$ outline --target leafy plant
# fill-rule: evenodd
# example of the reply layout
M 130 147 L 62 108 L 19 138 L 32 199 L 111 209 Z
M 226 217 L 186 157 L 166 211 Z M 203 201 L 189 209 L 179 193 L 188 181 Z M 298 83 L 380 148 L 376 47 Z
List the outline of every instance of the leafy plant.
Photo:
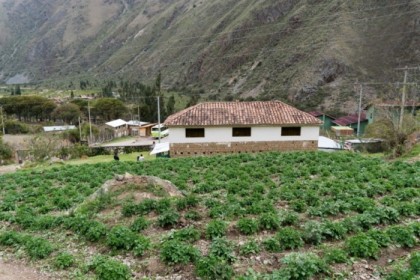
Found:
M 172 211 L 168 211 L 160 215 L 157 221 L 157 223 L 160 227 L 165 228 L 173 227 L 174 226 L 178 223 L 180 216 L 177 212 Z
M 280 252 L 282 247 L 278 239 L 276 238 L 270 238 L 263 240 L 263 242 L 262 243 L 266 251 L 267 250 L 269 252 Z
M 348 260 L 348 256 L 346 252 L 344 250 L 336 248 L 328 248 L 330 249 L 325 249 L 324 252 L 323 258 L 328 264 L 335 263 L 346 263 Z
M 135 232 L 140 232 L 146 229 L 150 224 L 150 223 L 146 218 L 142 217 L 138 217 L 138 218 L 134 220 L 134 221 L 130 227 L 131 230 Z
M 206 228 L 206 238 L 209 239 L 213 239 L 217 237 L 222 237 L 226 234 L 227 226 L 225 222 L 218 220 L 213 220 L 209 222 Z
M 367 235 L 368 234 L 361 233 L 346 240 L 346 251 L 352 256 L 364 258 L 377 258 L 379 253 L 379 246 L 377 242 L 372 238 Z
M 90 266 L 91 270 L 92 268 L 96 274 L 98 279 L 105 280 L 113 280 L 117 279 L 122 280 L 127 280 L 132 279 L 130 269 L 126 265 L 120 262 L 104 256 L 98 256 L 93 259 L 93 261 Z
M 388 234 L 384 231 L 374 229 L 367 231 L 367 235 L 371 238 L 375 240 L 380 247 L 387 247 L 391 242 L 391 240 Z
M 203 257 L 198 260 L 196 264 L 195 272 L 197 276 L 204 280 L 228 280 L 233 278 L 234 272 L 231 266 L 226 260 L 220 259 L 214 256 L 210 256 L 206 257 Z
M 247 242 L 241 246 L 240 247 L 239 251 L 241 255 L 247 256 L 252 254 L 256 254 L 256 253 L 260 252 L 260 247 L 258 243 L 256 241 L 252 240 L 248 242 Z
M 34 259 L 43 259 L 47 257 L 53 252 L 53 248 L 51 244 L 48 241 L 41 238 L 32 237 L 28 236 L 27 238 L 26 236 L 24 243 L 25 249 L 30 257 Z
M 178 263 L 184 264 L 195 261 L 199 254 L 198 250 L 191 245 L 185 243 L 177 240 L 171 240 L 163 243 L 160 252 L 160 256 L 161 260 L 167 264 L 180 264 Z
M 241 218 L 237 223 L 237 227 L 238 229 L 242 234 L 249 235 L 256 233 L 258 230 L 258 224 L 256 220 L 247 218 Z
M 115 249 L 124 249 L 129 250 L 133 248 L 134 247 L 137 236 L 135 233 L 125 226 L 117 225 L 111 229 L 107 237 L 106 242 L 106 243 L 110 248 Z
M 284 257 L 281 262 L 286 266 L 273 275 L 277 278 L 274 279 L 282 279 L 299 280 L 310 279 L 314 276 L 318 274 L 327 272 L 328 268 L 327 264 L 314 253 L 290 253 Z
M 75 261 L 73 255 L 70 254 L 66 252 L 63 252 L 56 256 L 56 257 L 54 261 L 54 266 L 59 269 L 65 269 L 72 266 L 73 265 Z
M 419 275 L 420 275 L 420 253 L 418 252 L 416 252 L 412 254 L 409 260 L 409 264 L 410 268 L 413 272 L 414 274 Z
M 275 230 L 279 228 L 280 226 L 280 221 L 277 215 L 273 213 L 264 213 L 260 215 L 259 220 L 259 228 L 262 230 Z
M 404 247 L 414 247 L 416 244 L 416 240 L 414 236 L 414 234 L 411 228 L 410 227 L 400 226 L 393 226 L 388 229 L 387 232 L 392 241 Z
M 282 229 L 276 234 L 276 238 L 279 242 L 282 249 L 295 249 L 303 246 L 304 244 L 301 233 L 293 228 L 288 227 Z
M 210 255 L 225 260 L 230 263 L 234 262 L 236 258 L 233 250 L 233 246 L 229 241 L 224 238 L 214 238 L 212 242 L 210 248 Z

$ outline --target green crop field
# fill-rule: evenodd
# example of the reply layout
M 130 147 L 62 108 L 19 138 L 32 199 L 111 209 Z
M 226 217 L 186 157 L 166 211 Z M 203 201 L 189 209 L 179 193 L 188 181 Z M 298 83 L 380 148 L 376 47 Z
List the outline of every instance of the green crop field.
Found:
M 154 279 L 159 276 L 164 279 L 350 279 L 349 275 L 357 275 L 356 266 L 361 263 L 372 268 L 370 273 L 381 279 L 417 279 L 420 271 L 419 239 L 420 235 L 420 163 L 386 162 L 382 160 L 349 153 L 300 153 L 270 153 L 178 159 L 160 159 L 142 162 L 116 162 L 60 167 L 39 171 L 24 171 L 0 176 L 0 251 L 5 258 L 19 259 L 46 272 L 59 279 Z M 105 182 L 125 173 L 136 175 L 155 176 L 173 183 L 176 188 L 150 183 L 127 176 L 127 181 L 115 180 L 115 185 L 92 196 Z

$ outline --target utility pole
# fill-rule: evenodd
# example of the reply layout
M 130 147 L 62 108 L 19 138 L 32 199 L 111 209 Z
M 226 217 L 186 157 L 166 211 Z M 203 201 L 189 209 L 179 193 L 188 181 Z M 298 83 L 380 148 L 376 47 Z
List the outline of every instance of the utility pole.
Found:
M 5 134 L 5 128 L 4 121 L 3 108 L 4 107 L 0 106 L 1 117 L 2 123 L 2 132 L 4 136 Z
M 90 107 L 90 103 L 88 100 L 88 110 L 89 126 L 90 133 L 89 138 L 88 145 L 90 145 L 90 143 L 92 140 L 92 127 L 91 120 Z
M 358 112 L 358 116 L 357 133 L 357 137 L 358 139 L 360 135 L 360 131 L 361 115 L 362 98 L 363 92 L 363 83 L 360 83 L 360 94 L 359 99 Z
M 399 131 L 403 130 L 402 129 L 403 124 L 404 110 L 405 104 L 406 90 L 406 86 L 408 74 L 408 68 L 406 65 L 404 72 L 404 76 L 403 89 L 402 94 L 401 107 L 399 123 Z
M 79 129 L 79 136 L 80 142 L 82 140 L 82 136 L 81 125 L 81 119 L 79 115 L 78 119 Z
M 403 68 L 398 68 L 395 70 L 403 70 L 404 72 L 404 77 L 402 95 L 401 106 L 400 113 L 399 124 L 398 128 L 400 132 L 402 129 L 403 123 L 404 111 L 406 100 L 406 90 L 407 86 L 408 72 L 409 70 L 413 70 L 420 69 L 420 67 L 407 67 L 407 66 Z
M 162 142 L 161 141 L 161 126 L 160 121 L 161 123 L 160 116 L 160 96 L 157 96 L 158 116 L 158 128 L 159 134 L 158 143 Z

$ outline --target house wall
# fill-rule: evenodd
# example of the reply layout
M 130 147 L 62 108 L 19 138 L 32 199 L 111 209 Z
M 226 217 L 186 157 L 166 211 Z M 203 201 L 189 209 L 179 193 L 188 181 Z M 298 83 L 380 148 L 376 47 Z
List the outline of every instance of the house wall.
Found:
M 252 127 L 250 137 L 232 137 L 232 127 L 205 127 L 205 137 L 201 138 L 185 138 L 185 128 L 175 128 L 171 127 L 169 135 L 170 149 L 171 157 L 179 157 L 237 153 L 249 153 L 271 151 L 279 151 L 316 150 L 318 147 L 319 127 L 301 127 L 301 136 L 281 136 L 281 127 Z
M 250 137 L 232 137 L 232 127 L 205 127 L 205 137 L 201 138 L 185 138 L 185 128 L 173 127 L 169 128 L 170 132 L 169 135 L 168 142 L 173 143 L 208 143 L 231 142 L 247 142 L 270 141 L 318 141 L 319 133 L 319 126 L 314 126 L 310 127 L 301 127 L 301 136 L 281 136 L 281 127 L 252 127 Z

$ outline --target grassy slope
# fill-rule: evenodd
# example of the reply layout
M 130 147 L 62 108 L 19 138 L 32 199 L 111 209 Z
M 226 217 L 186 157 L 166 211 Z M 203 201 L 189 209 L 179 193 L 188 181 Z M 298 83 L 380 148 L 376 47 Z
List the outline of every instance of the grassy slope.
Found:
M 303 252 L 313 252 L 322 256 L 327 247 L 340 248 L 347 250 L 342 239 L 347 240 L 357 233 L 349 231 L 360 223 L 364 225 L 362 232 L 373 226 L 385 230 L 392 227 L 389 223 L 409 224 L 420 216 L 415 206 L 419 198 L 419 163 L 412 165 L 399 162 L 386 163 L 378 159 L 365 158 L 355 154 L 341 153 L 269 153 L 253 155 L 148 161 L 141 163 L 127 161 L 76 166 L 56 167 L 50 170 L 20 172 L 2 176 L 0 182 L 0 196 L 2 200 L 0 216 L 0 242 L 4 242 L 4 231 L 16 230 L 21 234 L 42 237 L 53 245 L 53 252 L 44 259 L 33 263 L 57 277 L 69 277 L 73 279 L 92 278 L 96 271 L 88 265 L 92 260 L 92 255 L 109 255 L 130 265 L 131 270 L 138 276 L 179 275 L 185 279 L 193 278 L 194 265 L 188 262 L 184 265 L 167 265 L 160 260 L 163 240 L 178 230 L 191 226 L 199 231 L 198 241 L 186 241 L 206 255 L 212 242 L 206 236 L 206 226 L 211 219 L 223 220 L 229 225 L 225 237 L 234 244 L 233 253 L 237 259 L 231 264 L 237 275 L 244 274 L 248 268 L 264 273 L 272 273 L 275 269 L 289 267 L 281 263 L 283 257 L 300 250 L 281 249 L 273 253 L 265 247 L 264 242 L 275 235 L 277 230 L 260 230 L 248 236 L 238 231 L 238 220 L 243 217 L 259 220 L 263 214 L 273 213 L 284 223 L 285 212 L 294 215 L 297 220 L 291 220 L 291 227 L 304 236 L 309 233 L 304 226 L 308 221 L 334 222 L 345 226 L 346 232 L 337 227 L 339 239 L 330 238 L 327 231 L 321 246 L 316 246 L 306 237 Z M 92 228 L 101 224 L 110 229 L 118 225 L 130 226 L 138 215 L 121 215 L 130 204 L 130 196 L 120 196 L 127 188 L 88 204 L 80 209 L 87 217 L 75 223 L 61 211 L 79 204 L 105 181 L 125 172 L 157 176 L 171 181 L 185 193 L 198 197 L 198 204 L 180 209 L 180 198 L 170 198 L 170 212 L 180 214 L 183 218 L 173 227 L 161 228 L 157 219 L 163 215 L 158 209 L 165 209 L 166 204 L 160 203 L 156 210 L 142 215 L 152 224 L 141 233 L 152 241 L 152 245 L 143 256 L 134 256 L 131 250 L 110 250 L 106 232 L 98 231 L 99 239 L 93 242 L 86 239 L 94 232 L 73 228 L 87 226 Z M 384 266 L 380 269 L 388 269 L 390 258 L 401 258 L 418 249 L 418 245 L 400 250 L 393 246 L 382 248 L 378 262 L 369 259 L 369 264 Z M 30 252 L 26 244 L 18 240 L 15 246 L 0 246 L 6 256 L 18 255 L 25 260 Z M 69 270 L 55 269 L 51 266 L 60 252 L 69 252 L 76 260 Z M 255 240 L 260 251 L 245 256 L 240 249 L 248 240 Z M 192 221 L 187 214 L 196 211 L 201 218 Z M 342 267 L 344 275 L 351 270 L 351 262 Z M 357 222 L 350 227 L 351 223 L 342 223 L 345 216 Z M 382 222 L 369 219 L 382 212 Z M 61 220 L 47 219 L 51 216 L 62 216 Z M 369 205 L 373 205 L 379 212 L 371 210 Z M 317 198 L 323 203 L 317 204 Z

